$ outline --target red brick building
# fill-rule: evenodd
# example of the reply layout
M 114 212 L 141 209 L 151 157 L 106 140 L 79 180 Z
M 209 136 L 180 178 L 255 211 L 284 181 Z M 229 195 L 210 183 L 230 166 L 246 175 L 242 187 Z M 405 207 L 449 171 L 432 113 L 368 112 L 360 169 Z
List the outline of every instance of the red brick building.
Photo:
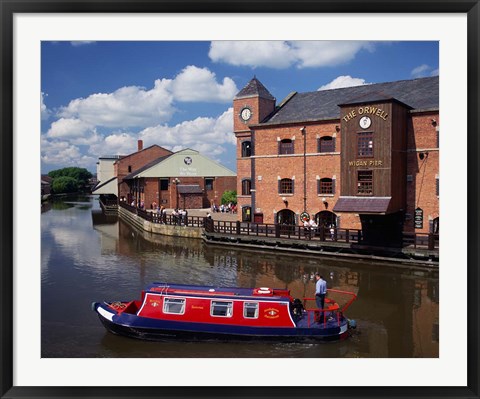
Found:
M 133 201 L 137 207 L 143 202 L 145 208 L 149 209 L 154 204 L 168 208 L 199 209 L 221 204 L 222 195 L 226 191 L 236 191 L 236 173 L 202 155 L 197 150 L 185 149 L 174 153 L 157 145 L 153 145 L 144 149 L 142 140 L 138 140 L 138 151 L 126 156 L 101 157 L 99 161 L 100 169 L 104 171 L 101 180 L 91 193 L 99 195 L 104 205 L 125 201 L 131 205 Z
M 303 215 L 315 219 L 319 225 L 362 229 L 368 241 L 394 240 L 403 232 L 439 232 L 439 122 L 438 77 L 418 79 L 304 93 L 293 92 L 279 104 L 258 79 L 254 78 L 234 97 L 234 130 L 237 140 L 237 184 L 239 220 L 298 225 Z
M 145 164 L 123 177 L 122 182 L 126 187 L 125 196 L 129 204 L 134 200 L 137 206 L 142 202 L 147 209 L 152 208 L 152 204 L 169 208 L 195 209 L 208 208 L 214 204 L 220 205 L 223 193 L 228 190 L 236 190 L 236 173 L 202 155 L 197 150 L 185 149 L 174 153 L 169 153 Z
M 172 154 L 172 152 L 164 148 L 157 145 L 153 145 L 143 149 L 143 141 L 138 139 L 138 146 L 137 151 L 129 155 L 119 158 L 114 164 L 114 174 L 117 178 L 118 186 L 118 197 L 123 199 L 128 198 L 130 191 L 130 187 L 124 179 L 126 176 L 139 169 L 145 165 L 159 158 L 167 156 Z

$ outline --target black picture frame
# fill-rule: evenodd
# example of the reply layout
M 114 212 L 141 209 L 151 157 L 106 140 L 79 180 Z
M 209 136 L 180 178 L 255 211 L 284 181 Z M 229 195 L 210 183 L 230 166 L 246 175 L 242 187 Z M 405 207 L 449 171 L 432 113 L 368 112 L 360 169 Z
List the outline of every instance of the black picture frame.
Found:
M 142 398 L 146 397 L 177 398 L 257 398 L 313 398 L 317 397 L 348 398 L 360 397 L 431 398 L 479 398 L 479 306 L 478 289 L 480 285 L 478 269 L 479 259 L 479 153 L 479 25 L 480 9 L 479 0 L 431 0 L 413 1 L 368 0 L 364 1 L 344 0 L 315 1 L 301 0 L 295 1 L 273 0 L 245 1 L 233 0 L 224 2 L 213 0 L 192 1 L 172 0 L 126 0 L 122 1 L 104 0 L 100 1 L 86 0 L 71 1 L 63 0 L 38 0 L 24 1 L 0 0 L 1 22 L 1 85 L 0 89 L 1 125 L 2 129 L 0 135 L 2 191 L 0 190 L 1 257 L 0 284 L 0 356 L 1 362 L 0 385 L 0 398 L 30 397 L 35 398 Z M 14 358 L 13 353 L 13 271 L 14 266 L 13 235 L 14 228 L 12 207 L 16 206 L 13 194 L 14 181 L 13 158 L 13 16 L 18 13 L 79 13 L 89 13 L 185 13 L 314 13 L 463 13 L 467 14 L 468 88 L 468 151 L 467 155 L 468 173 L 468 220 L 467 224 L 468 242 L 468 324 L 467 386 L 463 387 L 420 387 L 408 386 L 386 387 L 241 387 L 85 387 L 30 387 L 13 385 Z

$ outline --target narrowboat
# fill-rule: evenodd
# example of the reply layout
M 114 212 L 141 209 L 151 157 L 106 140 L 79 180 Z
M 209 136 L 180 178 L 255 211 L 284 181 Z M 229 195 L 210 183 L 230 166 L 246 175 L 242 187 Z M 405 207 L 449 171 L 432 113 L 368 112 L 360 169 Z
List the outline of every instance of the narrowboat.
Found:
M 266 341 L 289 342 L 342 340 L 348 336 L 351 328 L 355 328 L 355 322 L 346 318 L 344 313 L 356 298 L 355 294 L 351 292 L 328 289 L 324 310 L 308 309 L 309 301 L 315 302 L 315 298 L 293 298 L 288 289 L 273 289 L 268 287 L 252 288 L 227 288 L 159 283 L 152 283 L 142 291 L 140 300 L 92 303 L 92 308 L 108 331 L 117 334 L 140 339 L 161 341 L 168 340 L 202 341 L 207 340 L 234 341 Z M 333 299 L 340 296 L 346 297 L 342 306 Z

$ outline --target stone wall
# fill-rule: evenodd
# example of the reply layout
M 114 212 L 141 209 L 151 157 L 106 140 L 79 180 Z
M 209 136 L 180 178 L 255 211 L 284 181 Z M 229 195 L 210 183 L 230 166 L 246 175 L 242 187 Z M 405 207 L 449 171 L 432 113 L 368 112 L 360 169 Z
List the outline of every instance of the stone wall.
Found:
M 164 225 L 150 222 L 127 210 L 119 206 L 119 214 L 120 218 L 136 228 L 150 233 L 171 236 L 201 239 L 203 229 L 199 227 Z

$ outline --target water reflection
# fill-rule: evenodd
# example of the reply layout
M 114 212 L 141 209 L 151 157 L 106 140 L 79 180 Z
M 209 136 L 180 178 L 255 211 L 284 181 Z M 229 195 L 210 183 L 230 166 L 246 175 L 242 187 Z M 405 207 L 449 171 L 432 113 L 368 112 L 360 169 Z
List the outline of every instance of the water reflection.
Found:
M 385 264 L 360 261 L 290 255 L 283 252 L 264 252 L 218 246 L 208 246 L 200 240 L 155 235 L 136 230 L 115 216 L 104 215 L 93 197 L 57 200 L 42 215 L 42 357 L 438 357 L 439 296 L 437 274 L 389 267 Z M 151 343 L 115 336 L 106 332 L 90 308 L 91 301 L 132 299 L 138 297 L 142 288 L 152 281 L 246 287 L 265 286 L 290 289 L 294 297 L 307 297 L 315 295 L 313 274 L 317 271 L 324 275 L 330 288 L 355 292 L 359 298 L 349 309 L 348 316 L 356 320 L 358 328 L 353 336 L 345 342 L 321 345 L 289 344 L 222 344 L 220 352 L 218 345 L 207 343 Z

